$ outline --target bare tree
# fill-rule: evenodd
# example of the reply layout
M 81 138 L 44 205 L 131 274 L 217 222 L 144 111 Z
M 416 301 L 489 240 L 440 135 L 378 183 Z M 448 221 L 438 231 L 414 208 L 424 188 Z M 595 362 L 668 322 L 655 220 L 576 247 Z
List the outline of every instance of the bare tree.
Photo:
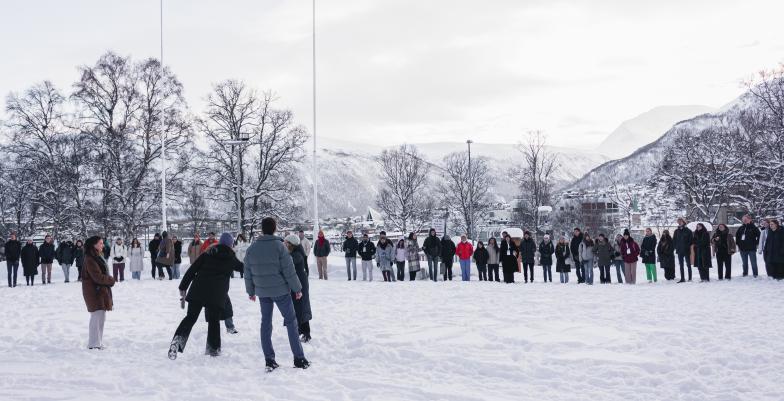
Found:
M 415 146 L 404 144 L 396 148 L 384 150 L 378 158 L 380 168 L 381 188 L 377 196 L 376 204 L 384 215 L 384 222 L 402 233 L 420 230 L 431 218 L 434 202 L 427 190 L 429 183 L 430 164 L 426 161 Z
M 443 200 L 452 208 L 459 212 L 459 217 L 455 222 L 456 226 L 467 233 L 475 233 L 476 222 L 484 217 L 490 209 L 491 204 L 490 191 L 495 181 L 492 175 L 486 157 L 471 157 L 471 168 L 469 169 L 468 152 L 454 152 L 444 157 L 442 175 L 443 179 L 439 187 Z
M 524 226 L 533 228 L 535 233 L 539 233 L 539 207 L 548 205 L 552 203 L 551 192 L 553 185 L 553 176 L 559 165 L 557 155 L 549 151 L 546 146 L 547 138 L 541 131 L 530 131 L 525 143 L 520 143 L 517 147 L 523 158 L 523 165 L 519 173 L 520 179 L 519 190 L 520 188 L 519 202 L 517 206 L 515 220 Z

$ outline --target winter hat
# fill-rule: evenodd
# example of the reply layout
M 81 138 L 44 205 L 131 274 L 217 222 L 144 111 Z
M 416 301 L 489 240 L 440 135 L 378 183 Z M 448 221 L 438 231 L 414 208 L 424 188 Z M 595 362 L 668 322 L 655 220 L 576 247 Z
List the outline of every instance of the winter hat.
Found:
M 298 236 L 293 234 L 285 237 L 284 241 L 288 242 L 294 246 L 296 246 L 300 245 L 300 240 Z
M 234 243 L 234 239 L 232 235 L 229 233 L 225 232 L 221 234 L 221 235 L 218 243 L 225 246 L 232 247 L 233 247 Z

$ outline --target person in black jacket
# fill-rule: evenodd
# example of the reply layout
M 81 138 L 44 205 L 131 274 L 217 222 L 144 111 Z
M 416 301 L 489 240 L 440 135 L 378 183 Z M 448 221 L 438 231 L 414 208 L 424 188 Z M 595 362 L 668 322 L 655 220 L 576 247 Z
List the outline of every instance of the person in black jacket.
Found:
M 63 271 L 64 277 L 64 282 L 67 283 L 69 282 L 70 274 L 70 269 L 74 262 L 75 258 L 75 247 L 74 243 L 70 240 L 65 240 L 67 241 L 60 242 L 57 248 L 56 254 L 56 258 L 61 267 Z
M 538 249 L 540 256 L 540 264 L 543 270 L 543 282 L 552 282 L 552 258 L 555 251 L 554 244 L 553 244 L 549 235 L 544 235 L 543 240 L 539 243 Z
M 10 238 L 5 242 L 4 246 L 8 275 L 8 287 L 16 287 L 17 283 L 17 277 L 22 246 L 20 242 L 18 241 L 15 233 L 11 233 Z
M 34 277 L 38 272 L 38 267 L 40 263 L 39 252 L 38 248 L 33 243 L 32 239 L 28 239 L 25 246 L 21 249 L 20 254 L 21 261 L 23 268 L 23 272 L 25 276 L 27 285 L 33 286 L 34 282 Z
M 487 265 L 489 258 L 489 254 L 482 241 L 479 241 L 473 255 L 474 260 L 476 264 L 479 276 L 479 281 L 487 281 Z
M 680 279 L 679 283 L 685 282 L 684 271 L 684 260 L 688 269 L 688 281 L 692 281 L 692 266 L 690 258 L 691 247 L 693 240 L 693 233 L 686 225 L 686 220 L 680 217 L 677 221 L 679 226 L 674 230 L 673 239 L 674 248 L 677 255 L 680 268 Z
M 370 241 L 367 234 L 363 234 L 362 240 L 358 246 L 358 252 L 360 256 L 363 274 L 363 281 L 367 281 L 369 273 L 369 280 L 372 281 L 373 279 L 373 264 L 372 262 L 375 257 L 376 249 L 375 245 Z
M 437 282 L 438 274 L 438 267 L 439 259 L 441 256 L 441 241 L 437 236 L 437 232 L 435 228 L 430 228 L 428 237 L 424 241 L 422 249 L 427 259 L 428 265 L 428 273 L 431 280 Z
M 700 276 L 701 282 L 706 282 L 710 281 L 709 274 L 709 270 L 712 266 L 711 255 L 711 243 L 710 236 L 706 229 L 702 223 L 698 223 L 692 237 L 692 252 L 691 250 L 692 264 L 699 269 L 698 270 Z
M 219 356 L 221 350 L 220 321 L 230 316 L 230 303 L 228 294 L 232 272 L 239 272 L 244 268 L 243 263 L 238 260 L 232 248 L 234 240 L 230 233 L 222 233 L 218 245 L 210 248 L 191 265 L 183 277 L 179 286 L 180 296 L 188 302 L 187 313 L 176 330 L 168 351 L 169 358 L 173 360 L 177 358 L 177 353 L 183 352 L 193 326 L 197 321 L 202 309 L 205 308 L 205 317 L 208 323 L 208 329 L 206 353 L 212 356 Z
M 175 234 L 172 238 L 173 239 L 174 255 L 174 263 L 172 266 L 172 279 L 180 279 L 181 277 L 180 271 L 180 267 L 182 263 L 182 250 L 183 244 Z
M 675 250 L 672 237 L 670 235 L 669 230 L 664 230 L 661 238 L 657 246 L 657 253 L 659 260 L 660 266 L 664 271 L 665 279 L 669 281 L 674 280 L 675 276 Z
M 50 235 L 46 235 L 44 243 L 41 244 L 39 248 L 39 253 L 41 269 L 42 281 L 43 284 L 51 284 L 51 275 L 52 265 L 56 256 L 56 252 L 53 243 L 53 239 Z
M 441 241 L 441 255 L 440 255 L 442 262 L 444 265 L 444 274 L 443 272 L 444 281 L 452 281 L 453 273 L 452 269 L 454 258 L 456 251 L 456 247 L 453 241 L 449 236 L 445 234 Z
M 347 273 L 348 281 L 355 280 L 357 275 L 357 268 L 356 263 L 357 253 L 359 245 L 358 241 L 354 237 L 352 231 L 347 231 L 345 239 L 343 243 L 342 248 L 345 254 Z
M 537 247 L 535 241 L 531 238 L 531 234 L 529 231 L 525 231 L 520 246 L 520 250 L 522 258 L 522 264 L 525 283 L 529 282 L 528 278 L 530 271 L 530 282 L 534 283 L 534 275 L 535 255 Z
M 576 275 L 578 280 L 578 284 L 585 282 L 584 274 L 581 264 L 579 248 L 580 245 L 583 241 L 583 234 L 579 228 L 575 228 L 573 232 L 573 236 L 570 242 L 570 251 L 573 259 L 575 270 Z
M 657 239 L 651 228 L 645 228 L 645 234 L 640 249 L 640 254 L 642 261 L 646 268 L 646 276 L 649 283 L 657 282 L 656 255 Z
M 159 247 L 161 242 L 161 237 L 159 233 L 155 233 L 153 239 L 149 242 L 148 246 L 148 250 L 150 255 L 151 265 L 151 270 L 152 278 L 155 279 L 155 273 L 157 269 L 156 259 L 157 259 Z
M 500 255 L 504 279 L 505 284 L 514 283 L 514 274 L 518 269 L 519 248 L 507 232 L 502 232 L 503 237 L 500 248 Z
M 769 222 L 769 227 L 763 251 L 764 258 L 769 276 L 777 280 L 784 280 L 784 232 L 781 227 L 779 220 L 771 219 Z
M 306 259 L 305 252 L 300 243 L 299 237 L 295 235 L 290 235 L 285 238 L 284 242 L 291 255 L 297 275 L 302 286 L 301 297 L 297 300 L 296 293 L 292 292 L 291 295 L 299 328 L 302 343 L 308 343 L 311 339 L 311 331 L 309 321 L 312 320 L 312 312 L 310 304 L 308 275 L 306 269 Z
M 78 276 L 77 280 L 81 282 L 82 280 L 82 269 L 84 265 L 85 253 L 84 254 L 83 244 L 82 240 L 77 240 L 74 245 L 75 248 L 74 253 L 74 263 L 77 269 Z
M 736 232 L 735 237 L 735 241 L 741 256 L 743 272 L 743 277 L 748 276 L 749 260 L 751 264 L 752 272 L 754 278 L 758 277 L 757 254 L 758 246 L 761 233 L 758 227 L 754 224 L 751 216 L 747 214 L 742 217 L 743 224 Z

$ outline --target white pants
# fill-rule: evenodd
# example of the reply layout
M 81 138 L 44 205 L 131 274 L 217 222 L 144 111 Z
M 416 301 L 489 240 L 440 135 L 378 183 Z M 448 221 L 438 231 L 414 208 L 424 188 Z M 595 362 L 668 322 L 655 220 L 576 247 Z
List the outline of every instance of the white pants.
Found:
M 103 347 L 102 341 L 106 312 L 105 310 L 99 310 L 94 312 L 90 312 L 89 335 L 88 348 Z
M 366 281 L 368 277 L 368 271 L 369 273 L 369 281 L 373 281 L 373 262 L 372 260 L 368 261 L 362 260 L 361 264 L 362 268 L 363 281 Z

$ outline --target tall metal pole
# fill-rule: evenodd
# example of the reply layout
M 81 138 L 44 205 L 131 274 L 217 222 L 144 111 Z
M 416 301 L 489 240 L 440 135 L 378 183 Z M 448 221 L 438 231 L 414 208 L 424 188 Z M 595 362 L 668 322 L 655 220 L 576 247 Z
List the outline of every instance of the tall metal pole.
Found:
M 473 205 L 473 189 L 474 185 L 473 180 L 473 176 L 471 167 L 471 147 L 472 141 L 470 139 L 466 141 L 468 148 L 468 168 L 469 202 L 469 214 L 468 235 L 471 241 L 473 242 L 474 238 L 472 234 L 474 228 L 473 211 L 472 213 Z
M 312 56 L 313 92 L 313 149 L 312 160 L 313 164 L 312 169 L 313 195 L 313 211 L 314 225 L 313 234 L 314 238 L 319 230 L 318 196 L 317 171 L 317 142 L 316 131 L 317 127 L 316 120 L 316 11 L 315 7 L 316 1 L 312 0 Z
M 162 231 L 167 231 L 167 209 L 166 186 L 166 179 L 167 163 L 166 154 L 165 133 L 162 129 L 161 134 L 161 161 L 162 169 L 161 167 L 162 203 Z M 163 0 L 160 0 L 160 64 L 161 76 L 163 76 L 163 4 Z

